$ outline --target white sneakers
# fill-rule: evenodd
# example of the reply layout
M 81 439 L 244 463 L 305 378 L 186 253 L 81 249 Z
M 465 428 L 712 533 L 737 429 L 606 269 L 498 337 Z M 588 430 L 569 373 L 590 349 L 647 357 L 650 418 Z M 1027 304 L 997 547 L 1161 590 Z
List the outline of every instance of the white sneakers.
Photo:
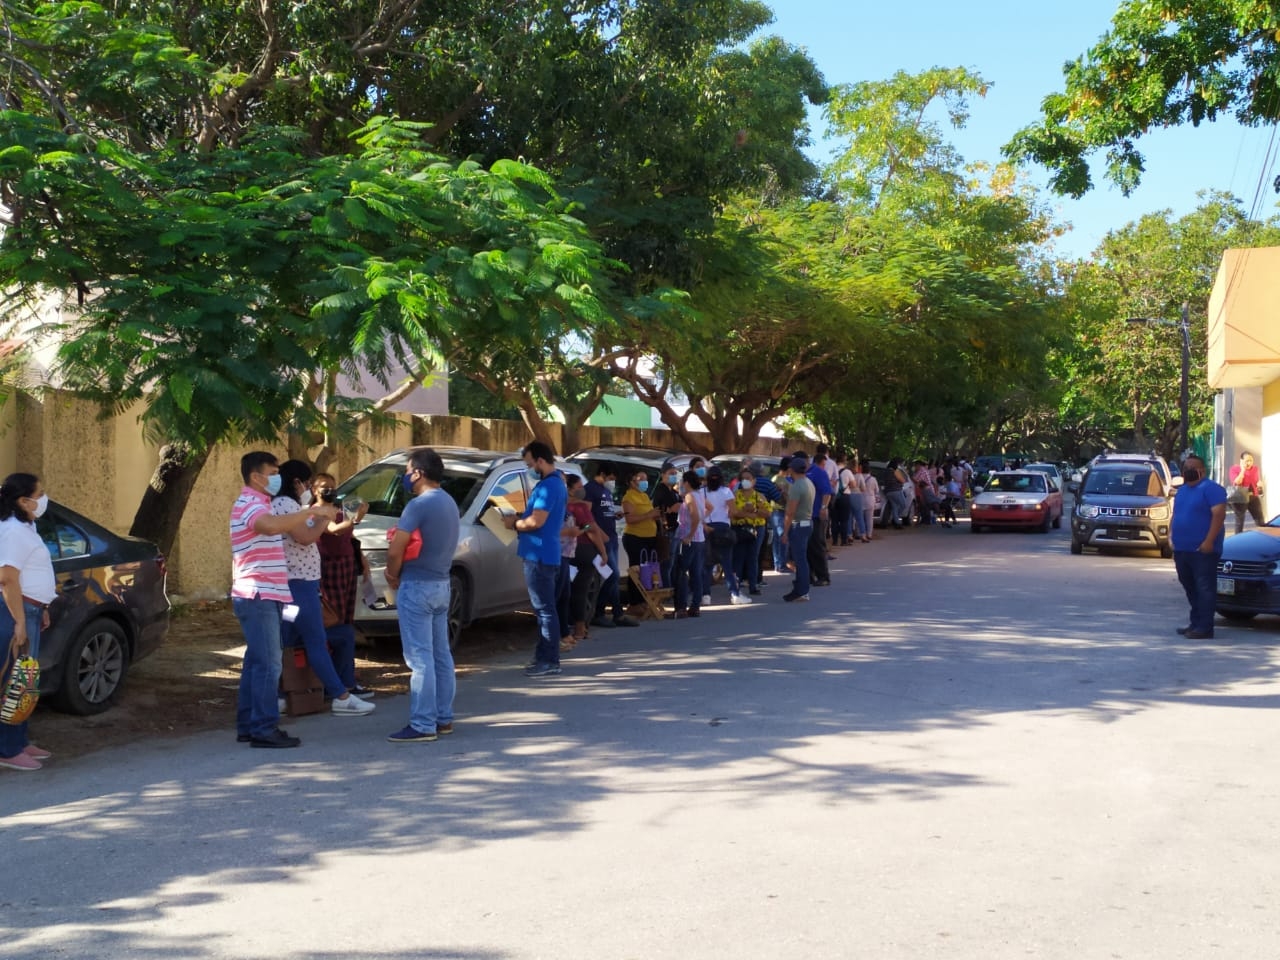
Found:
M 747 605 L 752 603 L 751 597 L 739 593 L 731 595 L 730 602 L 734 605 Z
M 376 705 L 368 702 L 353 694 L 349 694 L 345 699 L 333 699 L 331 706 L 331 711 L 334 716 L 341 716 L 352 717 L 365 716 L 375 711 Z

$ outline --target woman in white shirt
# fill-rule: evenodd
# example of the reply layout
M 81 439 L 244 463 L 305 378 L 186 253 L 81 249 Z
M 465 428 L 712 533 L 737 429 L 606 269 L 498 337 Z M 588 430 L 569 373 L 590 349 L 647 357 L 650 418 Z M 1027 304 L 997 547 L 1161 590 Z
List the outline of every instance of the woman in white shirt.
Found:
M 874 520 L 877 500 L 880 495 L 880 488 L 877 480 L 871 472 L 869 463 L 863 460 L 860 464 L 860 472 L 863 488 L 863 494 L 864 542 L 871 542 L 874 535 Z
M 47 509 L 48 499 L 38 478 L 31 474 L 15 473 L 6 478 L 0 486 L 0 592 L 4 596 L 0 608 L 0 635 L 10 638 L 4 645 L 6 659 L 0 674 L 0 691 L 7 685 L 10 673 L 18 659 L 27 654 L 38 660 L 40 633 L 49 624 L 48 605 L 56 596 L 56 583 L 50 555 L 33 522 Z M 27 722 L 19 724 L 0 724 L 0 767 L 23 771 L 38 770 L 51 754 L 30 742 Z
M 703 603 L 709 603 L 713 567 L 718 562 L 721 566 L 730 595 L 730 601 L 735 604 L 750 603 L 750 598 L 741 592 L 738 577 L 734 571 L 732 558 L 736 537 L 731 525 L 732 521 L 728 506 L 734 502 L 734 492 L 724 481 L 723 472 L 719 466 L 713 465 L 709 468 L 704 495 L 706 514 L 707 557 L 704 572 L 704 590 Z

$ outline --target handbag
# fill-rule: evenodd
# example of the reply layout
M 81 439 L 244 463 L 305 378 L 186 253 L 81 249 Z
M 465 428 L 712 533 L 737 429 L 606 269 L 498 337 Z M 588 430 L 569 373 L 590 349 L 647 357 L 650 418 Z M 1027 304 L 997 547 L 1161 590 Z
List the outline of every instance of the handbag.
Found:
M 417 559 L 420 554 L 422 546 L 422 538 L 419 530 L 415 529 L 411 534 L 410 538 L 403 555 L 403 561 L 407 562 Z M 393 526 L 387 531 L 387 540 L 389 545 L 393 541 L 397 533 L 397 527 Z
M 658 588 L 661 584 L 660 566 L 657 551 L 651 550 L 642 550 L 640 554 L 639 573 L 641 584 L 645 590 Z
M 28 656 L 17 660 L 9 676 L 0 705 L 0 723 L 15 725 L 25 722 L 35 709 L 39 695 L 39 664 L 35 658 Z
M 736 525 L 733 527 L 735 535 L 735 543 L 738 545 L 749 546 L 755 543 L 757 534 L 755 526 L 747 525 Z
M 1231 486 L 1230 490 L 1227 497 L 1227 503 L 1243 505 L 1249 503 L 1250 496 L 1251 492 L 1249 486 L 1236 484 Z

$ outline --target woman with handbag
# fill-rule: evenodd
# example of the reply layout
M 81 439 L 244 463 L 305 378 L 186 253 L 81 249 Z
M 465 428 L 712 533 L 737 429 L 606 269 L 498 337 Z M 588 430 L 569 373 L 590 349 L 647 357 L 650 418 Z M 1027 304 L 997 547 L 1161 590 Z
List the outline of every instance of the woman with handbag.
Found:
M 1265 522 L 1260 499 L 1263 493 L 1260 471 L 1249 451 L 1241 454 L 1240 463 L 1231 467 L 1228 474 L 1229 484 L 1228 501 L 1235 512 L 1235 534 L 1243 532 L 1246 511 L 1252 517 L 1256 526 L 1263 526 Z
M 343 514 L 341 519 L 330 522 L 317 542 L 320 558 L 320 593 L 324 626 L 334 668 L 348 692 L 364 699 L 370 699 L 375 692 L 359 685 L 355 671 L 355 655 L 356 641 L 354 618 L 360 561 L 353 529 L 364 517 L 369 507 L 362 502 L 353 515 Z M 317 473 L 312 480 L 311 490 L 313 502 L 335 503 L 336 479 L 329 473 Z
M 4 594 L 0 608 L 0 636 L 9 638 L 4 644 L 5 662 L 0 671 L 0 691 L 7 691 L 17 663 L 24 655 L 39 660 L 40 631 L 49 625 L 48 605 L 56 598 L 56 583 L 49 551 L 36 529 L 34 521 L 45 513 L 48 499 L 37 476 L 15 472 L 0 483 L 0 593 Z M 23 771 L 38 771 L 51 754 L 30 742 L 26 720 L 15 724 L 0 724 L 0 767 Z
M 716 563 L 720 564 L 730 595 L 730 602 L 737 604 L 750 602 L 749 598 L 742 595 L 738 578 L 733 570 L 733 551 L 736 544 L 736 535 L 732 528 L 729 506 L 734 501 L 734 493 L 725 482 L 720 466 L 712 465 L 708 470 L 705 488 L 703 492 L 708 550 L 704 570 L 704 592 L 702 600 L 704 604 L 710 602 L 710 592 L 713 581 L 712 571 Z
M 676 543 L 672 571 L 674 594 L 674 611 L 667 615 L 668 619 L 679 619 L 687 617 L 698 617 L 703 596 L 703 578 L 705 550 L 705 501 L 701 493 L 702 479 L 694 468 L 685 472 L 682 478 L 683 499 L 679 508 L 675 539 Z
M 755 475 L 749 467 L 741 471 L 733 503 L 728 508 L 737 539 L 733 551 L 733 571 L 741 586 L 744 580 L 750 595 L 761 595 L 759 565 L 760 543 L 758 532 L 764 528 L 772 511 L 772 506 L 769 500 L 755 489 Z M 743 597 L 740 591 L 735 603 L 750 602 L 749 598 Z
M 661 513 L 650 498 L 648 477 L 643 470 L 637 470 L 629 478 L 626 491 L 621 499 L 625 522 L 625 528 L 622 541 L 630 565 L 658 564 L 658 523 Z M 652 589 L 652 581 L 645 588 Z M 636 597 L 637 602 L 643 598 Z M 650 569 L 657 570 L 656 566 Z

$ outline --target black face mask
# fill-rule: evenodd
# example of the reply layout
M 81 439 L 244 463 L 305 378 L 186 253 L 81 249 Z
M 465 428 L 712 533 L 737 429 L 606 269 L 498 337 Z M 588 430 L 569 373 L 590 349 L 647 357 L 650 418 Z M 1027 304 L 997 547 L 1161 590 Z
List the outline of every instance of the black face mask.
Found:
M 1194 467 L 1184 469 L 1182 475 L 1185 483 L 1193 484 L 1197 482 L 1201 477 L 1200 471 Z
M 706 484 L 709 491 L 716 491 L 723 485 L 723 481 L 722 477 L 716 475 L 712 475 L 707 478 Z

